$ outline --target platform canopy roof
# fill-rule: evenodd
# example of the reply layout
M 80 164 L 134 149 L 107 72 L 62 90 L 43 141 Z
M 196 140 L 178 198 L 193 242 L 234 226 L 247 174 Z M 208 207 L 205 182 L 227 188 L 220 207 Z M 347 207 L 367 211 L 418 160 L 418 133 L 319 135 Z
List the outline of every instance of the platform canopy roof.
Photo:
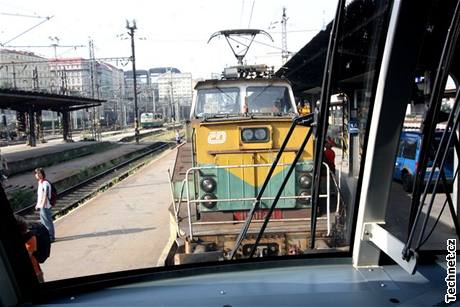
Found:
M 321 31 L 309 42 L 300 50 L 282 67 L 276 72 L 277 77 L 286 77 L 291 82 L 294 92 L 298 93 L 309 90 L 315 90 L 320 91 L 325 62 L 326 60 L 326 55 L 331 27 L 330 23 L 326 29 Z
M 370 0 L 355 0 L 346 5 L 345 16 L 340 28 L 343 33 L 338 41 L 338 50 L 334 60 L 334 73 L 333 88 L 341 90 L 361 85 L 369 76 L 371 67 L 380 65 L 374 62 L 380 57 L 369 51 L 373 50 L 375 41 L 369 37 L 380 31 L 391 1 L 385 1 L 381 3 Z M 332 21 L 314 37 L 276 72 L 276 76 L 286 78 L 291 82 L 295 95 L 320 93 L 321 89 L 332 23 Z M 450 10 L 451 1 L 440 1 L 430 18 L 439 26 L 432 29 L 427 29 L 422 41 L 420 54 L 414 55 L 417 59 L 417 74 L 422 77 L 426 71 L 436 72 L 438 65 L 439 54 L 442 52 L 450 19 L 444 17 L 444 12 Z M 450 73 L 454 80 L 460 81 L 460 57 L 456 56 L 453 60 Z M 380 39 L 379 43 L 385 43 L 385 39 Z M 385 32 L 381 37 L 385 38 Z M 432 78 L 436 77 L 433 73 Z
M 26 112 L 30 110 L 37 111 L 46 110 L 58 112 L 71 111 L 99 106 L 107 100 L 102 100 L 82 97 L 47 93 L 31 91 L 27 91 L 8 89 L 0 89 L 0 109 L 9 109 L 22 112 Z

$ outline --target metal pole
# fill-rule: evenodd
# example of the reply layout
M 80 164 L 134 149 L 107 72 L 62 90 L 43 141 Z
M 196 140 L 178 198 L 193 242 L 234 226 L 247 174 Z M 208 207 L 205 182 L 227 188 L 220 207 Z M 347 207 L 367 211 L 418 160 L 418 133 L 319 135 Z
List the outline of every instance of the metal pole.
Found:
M 94 69 L 94 48 L 93 41 L 91 38 L 89 41 L 90 65 L 90 68 L 89 66 L 90 72 L 91 93 L 91 98 L 93 99 L 95 98 L 95 94 Z M 91 128 L 91 132 L 93 140 L 96 140 L 97 136 L 96 131 L 96 115 L 95 117 L 96 112 L 96 108 L 92 106 L 92 110 L 90 114 Z
M 171 122 L 175 121 L 176 116 L 175 111 L 173 92 L 172 72 L 170 69 L 169 75 L 170 73 L 170 97 L 171 115 Z
M 155 92 L 153 88 L 152 89 L 152 97 L 153 109 L 153 113 L 156 113 L 156 109 L 155 96 Z
M 14 61 L 12 66 L 13 70 L 13 88 L 16 90 L 17 89 L 16 78 L 15 66 Z
M 137 91 L 137 77 L 136 75 L 135 56 L 134 33 L 136 29 L 137 29 L 135 20 L 133 20 L 133 23 L 131 27 L 128 20 L 127 22 L 126 20 L 126 27 L 129 31 L 128 34 L 129 34 L 131 38 L 132 60 L 132 64 L 134 91 L 134 109 L 135 107 L 134 114 L 135 136 L 136 144 L 140 143 L 139 142 L 139 129 L 138 112 Z
M 287 21 L 288 19 L 286 15 L 286 9 L 287 8 L 283 7 L 283 11 L 281 23 L 282 25 L 282 63 L 283 65 L 287 62 L 289 54 L 288 55 L 287 44 Z

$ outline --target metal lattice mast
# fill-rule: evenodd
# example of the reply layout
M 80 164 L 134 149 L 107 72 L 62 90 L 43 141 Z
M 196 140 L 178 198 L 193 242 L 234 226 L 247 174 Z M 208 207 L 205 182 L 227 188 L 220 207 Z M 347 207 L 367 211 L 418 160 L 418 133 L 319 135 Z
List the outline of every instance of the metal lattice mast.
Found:
M 286 15 L 286 9 L 287 8 L 283 7 L 283 13 L 281 22 L 282 26 L 282 64 L 284 64 L 287 62 L 288 58 L 287 39 L 287 21 L 288 19 Z

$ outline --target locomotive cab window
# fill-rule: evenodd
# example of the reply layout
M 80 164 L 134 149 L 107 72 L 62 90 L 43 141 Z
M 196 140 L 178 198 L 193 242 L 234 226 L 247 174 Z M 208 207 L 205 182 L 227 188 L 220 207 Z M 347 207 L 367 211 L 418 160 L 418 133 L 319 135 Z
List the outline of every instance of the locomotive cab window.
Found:
M 290 100 L 288 88 L 283 86 L 275 86 L 270 85 L 266 86 L 253 86 L 247 87 L 247 97 L 248 109 L 250 113 L 287 113 L 292 112 L 293 109 L 291 100 Z
M 196 113 L 199 118 L 207 114 L 236 114 L 240 113 L 239 94 L 239 88 L 220 88 L 202 89 L 198 91 L 197 96 Z

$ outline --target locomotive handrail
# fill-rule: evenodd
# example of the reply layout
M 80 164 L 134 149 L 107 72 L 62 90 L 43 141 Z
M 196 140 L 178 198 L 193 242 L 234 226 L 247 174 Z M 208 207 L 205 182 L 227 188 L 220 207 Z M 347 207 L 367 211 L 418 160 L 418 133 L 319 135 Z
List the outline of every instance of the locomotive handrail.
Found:
M 323 165 L 325 165 L 327 170 L 326 180 L 327 180 L 326 186 L 327 188 L 327 203 L 326 207 L 327 217 L 327 234 L 329 237 L 330 233 L 330 166 L 323 162 Z M 322 195 L 317 196 L 320 198 L 321 196 Z M 313 223 L 313 220 L 312 221 Z
M 202 203 L 209 200 L 191 199 L 189 185 L 189 176 L 192 172 L 201 170 L 218 169 L 250 168 L 255 167 L 269 167 L 273 165 L 270 163 L 263 163 L 265 164 L 237 165 L 215 166 L 210 166 L 192 167 L 187 170 L 181 187 L 185 186 L 187 205 L 188 222 L 189 226 L 190 240 L 193 240 L 193 225 L 191 213 L 191 204 L 196 203 Z M 330 171 L 329 166 L 325 163 L 327 170 L 327 185 L 326 194 L 319 195 L 320 198 L 326 198 L 327 231 L 327 235 L 330 235 L 331 226 L 330 217 Z M 240 198 L 218 199 L 211 200 L 217 202 L 222 202 L 226 201 L 230 202 L 235 201 L 255 201 L 257 197 L 253 197 L 249 198 Z M 280 196 L 279 199 L 310 199 L 312 195 L 302 196 L 295 196 Z M 261 197 L 260 200 L 274 200 L 276 197 Z M 293 163 L 279 163 L 278 166 L 285 166 L 290 165 Z M 182 201 L 182 195 L 179 200 L 179 204 L 177 210 L 178 213 L 180 210 L 179 206 Z M 301 162 L 297 164 L 302 164 L 305 162 Z
M 176 224 L 176 232 L 179 237 L 182 237 L 179 225 L 179 216 L 180 204 L 182 199 L 182 195 L 184 188 L 185 180 L 182 181 L 180 197 L 178 201 L 176 206 L 176 201 L 174 195 L 174 190 L 172 182 L 172 179 L 169 168 L 168 170 L 168 177 L 170 185 L 171 194 L 175 220 Z
M 243 201 L 251 201 L 255 200 L 255 197 L 248 197 L 244 198 L 236 198 L 216 199 L 212 199 L 213 202 L 222 202 Z M 280 199 L 310 199 L 312 195 L 302 196 L 298 196 L 300 195 L 296 196 L 281 196 Z M 194 200 L 190 200 L 190 203 L 198 203 L 207 202 L 210 200 L 206 200 L 196 199 Z M 276 197 L 262 197 L 261 200 L 272 200 Z M 324 198 L 328 196 L 324 194 L 320 197 Z
M 170 171 L 168 168 L 168 178 L 170 186 L 171 195 L 174 213 L 175 215 L 176 223 L 178 220 L 178 216 L 180 207 L 180 203 L 181 203 L 184 190 L 185 180 L 185 179 L 182 181 L 179 195 L 177 204 L 176 205 L 176 200 L 174 196 L 174 189 L 172 181 L 172 177 L 170 173 Z
M 189 168 L 186 172 L 185 178 L 186 184 L 187 209 L 187 210 L 189 225 L 190 240 L 194 239 L 193 238 L 193 233 L 191 217 L 191 209 L 190 204 L 191 204 L 189 188 L 189 182 L 188 178 L 190 173 L 193 171 L 199 170 L 214 169 L 222 169 L 241 168 L 245 168 L 254 167 L 257 165 L 230 165 L 226 166 L 207 166 L 195 167 Z M 271 166 L 271 164 L 256 164 L 259 166 Z M 280 166 L 287 165 L 287 163 L 283 164 L 279 164 Z

